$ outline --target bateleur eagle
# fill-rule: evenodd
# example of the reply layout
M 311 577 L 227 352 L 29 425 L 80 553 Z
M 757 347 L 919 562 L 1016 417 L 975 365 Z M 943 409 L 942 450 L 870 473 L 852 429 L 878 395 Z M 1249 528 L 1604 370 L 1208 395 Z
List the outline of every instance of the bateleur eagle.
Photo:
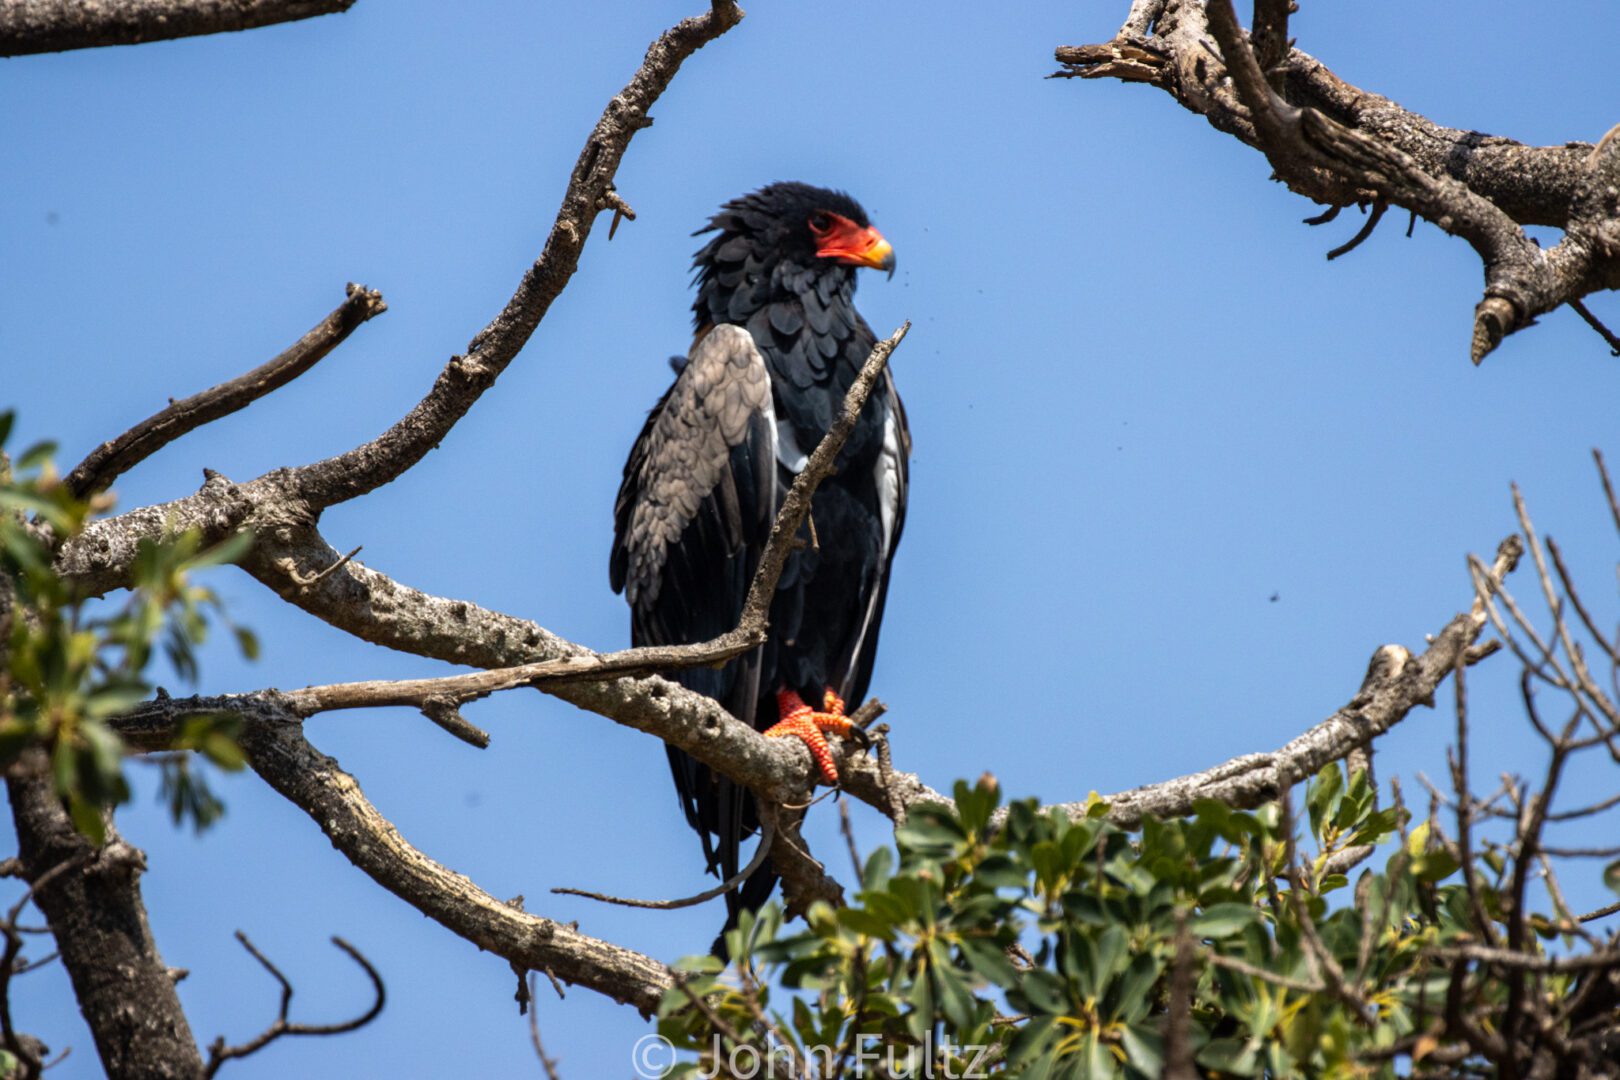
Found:
M 629 602 L 634 645 L 704 642 L 735 627 L 777 511 L 790 486 L 830 427 L 876 338 L 853 304 L 858 267 L 894 270 L 894 252 L 850 196 L 800 183 L 776 183 L 725 204 L 696 235 L 714 234 L 695 256 L 694 340 L 674 382 L 651 412 L 628 458 L 616 504 L 610 582 Z M 799 737 L 809 745 L 828 783 L 838 779 L 823 731 L 847 732 L 844 703 L 861 701 L 871 678 L 891 566 L 905 519 L 909 433 L 892 378 L 886 374 L 861 413 L 832 473 L 817 490 L 800 546 L 790 554 L 770 608 L 767 642 L 721 668 L 682 669 L 672 677 L 768 735 Z M 685 753 L 669 747 L 671 769 L 687 821 L 700 836 L 708 870 L 727 881 L 739 871 L 739 845 L 759 824 L 751 795 Z M 778 880 L 768 861 L 727 897 L 729 929 L 742 911 L 761 906 Z

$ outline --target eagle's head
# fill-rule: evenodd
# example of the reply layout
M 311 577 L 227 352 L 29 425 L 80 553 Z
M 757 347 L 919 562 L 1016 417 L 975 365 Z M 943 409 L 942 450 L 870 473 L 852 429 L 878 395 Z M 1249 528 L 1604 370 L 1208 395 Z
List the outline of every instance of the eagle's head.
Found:
M 807 282 L 824 277 L 847 278 L 857 266 L 884 269 L 892 276 L 896 262 L 892 246 L 871 224 L 865 210 L 848 194 L 797 182 L 777 182 L 726 203 L 696 235 L 716 233 L 693 258 L 700 295 L 696 306 L 699 325 L 713 321 L 742 321 L 751 310 L 781 290 L 801 290 Z

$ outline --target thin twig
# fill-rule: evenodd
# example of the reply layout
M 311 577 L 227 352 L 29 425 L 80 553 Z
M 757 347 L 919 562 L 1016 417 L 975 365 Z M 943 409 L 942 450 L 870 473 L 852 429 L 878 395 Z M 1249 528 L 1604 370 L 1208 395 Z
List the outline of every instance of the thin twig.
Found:
M 1610 348 L 1612 356 L 1620 357 L 1620 338 L 1607 328 L 1586 306 L 1580 298 L 1572 298 L 1566 302 L 1586 323 L 1602 337 Z
M 1321 981 L 1309 982 L 1292 978 L 1272 972 L 1237 958 L 1208 951 L 1204 951 L 1201 958 L 1214 966 L 1223 968 L 1284 988 L 1307 994 L 1321 994 L 1327 987 Z
M 1327 260 L 1332 261 L 1352 251 L 1370 237 L 1387 209 L 1388 203 L 1380 198 L 1373 203 L 1372 210 L 1360 229 L 1350 240 L 1328 252 L 1326 256 Z
M 546 1054 L 541 1037 L 538 1021 L 538 1007 L 530 1007 L 528 1011 L 528 1019 L 531 1041 L 537 1057 L 548 1080 L 561 1080 L 557 1071 L 557 1061 Z M 537 984 L 535 974 L 530 972 L 527 981 L 529 995 L 532 1001 Z
M 1594 921 L 1616 913 L 1620 911 L 1620 901 L 1618 901 L 1576 917 L 1577 921 L 1583 923 Z
M 1168 988 L 1168 1001 L 1163 1027 L 1166 1052 L 1162 1080 L 1196 1080 L 1200 1075 L 1194 1063 L 1194 1052 L 1191 1045 L 1191 1020 L 1192 998 L 1196 977 L 1193 971 L 1195 951 L 1186 923 L 1186 914 L 1178 912 L 1178 926 Z
M 24 1077 L 35 1077 L 44 1069 L 40 1058 L 26 1045 L 14 1026 L 10 1004 L 10 983 L 14 976 L 43 965 L 49 958 L 25 967 L 17 963 L 24 941 L 18 920 L 28 903 L 51 881 L 81 866 L 92 857 L 93 852 L 80 852 L 54 865 L 37 876 L 7 912 L 0 928 L 5 940 L 4 948 L 0 952 L 0 1032 L 6 1050 L 16 1058 Z
M 615 905 L 654 910 L 674 910 L 698 905 L 716 898 L 738 887 L 758 870 L 765 861 L 777 832 L 774 817 L 767 815 L 762 819 L 760 839 L 749 863 L 729 879 L 714 887 L 692 896 L 669 900 L 645 900 L 619 897 L 575 888 L 557 887 L 550 890 L 553 894 L 578 896 Z
M 293 568 L 289 565 L 287 569 L 288 575 L 300 589 L 308 589 L 316 585 L 346 565 L 358 554 L 363 550 L 363 545 L 358 545 L 329 566 L 315 574 L 307 577 L 302 576 Z
M 216 1038 L 209 1048 L 209 1058 L 204 1075 L 211 1078 L 226 1061 L 251 1055 L 283 1036 L 328 1036 L 351 1032 L 367 1025 L 380 1014 L 386 1002 L 386 991 L 379 973 L 361 952 L 343 938 L 335 936 L 329 939 L 362 968 L 372 983 L 376 999 L 367 1011 L 353 1019 L 331 1024 L 307 1024 L 289 1022 L 288 1017 L 293 991 L 290 981 L 248 938 L 241 930 L 234 933 L 238 941 L 280 985 L 281 991 L 277 1018 L 258 1035 L 242 1044 L 227 1045 L 223 1036 Z

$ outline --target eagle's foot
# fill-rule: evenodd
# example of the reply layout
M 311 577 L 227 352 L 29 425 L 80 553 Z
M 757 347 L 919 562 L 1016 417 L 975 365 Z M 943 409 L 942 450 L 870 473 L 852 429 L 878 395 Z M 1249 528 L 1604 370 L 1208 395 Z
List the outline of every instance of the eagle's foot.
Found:
M 832 750 L 826 738 L 827 732 L 846 737 L 856 730 L 845 713 L 845 702 L 829 687 L 824 693 L 823 711 L 813 711 L 794 690 L 783 689 L 777 693 L 780 721 L 762 733 L 767 737 L 790 737 L 802 740 L 816 761 L 824 782 L 831 786 L 838 785 L 839 778 Z

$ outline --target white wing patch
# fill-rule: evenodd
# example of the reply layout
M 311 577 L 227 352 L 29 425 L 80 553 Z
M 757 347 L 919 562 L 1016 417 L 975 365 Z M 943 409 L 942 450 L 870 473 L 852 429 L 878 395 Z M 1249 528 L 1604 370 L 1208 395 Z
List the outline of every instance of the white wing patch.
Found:
M 883 550 L 886 556 L 893 551 L 895 522 L 900 503 L 904 452 L 896 410 L 892 408 L 886 413 L 882 448 L 876 470 L 883 541 Z
M 895 540 L 895 526 L 902 495 L 904 450 L 896 408 L 890 407 L 885 416 L 882 448 L 875 468 L 882 535 L 882 559 L 879 572 L 893 552 Z M 858 636 L 849 655 L 852 678 L 854 661 L 861 653 L 865 638 L 872 627 L 878 602 L 883 590 L 874 583 Z
M 776 455 L 778 463 L 796 476 L 803 471 L 808 462 L 808 457 L 799 446 L 793 426 L 789 420 L 776 420 L 777 446 Z

